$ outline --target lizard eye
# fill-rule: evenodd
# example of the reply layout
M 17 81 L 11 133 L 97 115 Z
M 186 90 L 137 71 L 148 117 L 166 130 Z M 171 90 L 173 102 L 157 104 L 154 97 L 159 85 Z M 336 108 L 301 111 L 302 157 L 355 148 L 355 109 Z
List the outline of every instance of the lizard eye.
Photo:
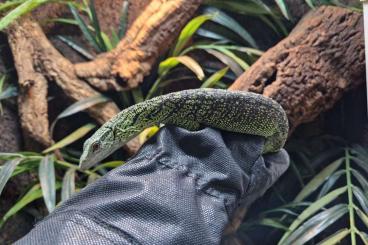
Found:
M 98 142 L 94 142 L 91 146 L 92 148 L 92 152 L 96 152 L 97 151 L 100 149 L 100 144 Z

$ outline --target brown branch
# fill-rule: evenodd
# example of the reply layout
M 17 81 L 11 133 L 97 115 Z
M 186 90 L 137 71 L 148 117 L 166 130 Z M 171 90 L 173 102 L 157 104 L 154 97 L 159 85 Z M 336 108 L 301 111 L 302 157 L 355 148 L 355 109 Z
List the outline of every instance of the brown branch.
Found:
M 127 81 L 123 86 L 130 88 L 136 87 L 150 71 L 157 58 L 168 49 L 176 37 L 179 31 L 191 17 L 202 2 L 202 0 L 178 0 L 174 1 L 168 0 L 152 0 L 145 10 L 132 24 L 125 36 L 114 50 L 101 56 L 93 61 L 75 65 L 78 76 L 84 78 L 89 78 L 93 77 L 102 78 L 109 78 L 117 76 Z
M 34 70 L 34 67 L 32 53 L 28 51 L 34 50 L 31 43 L 24 39 L 21 33 L 17 32 L 16 29 L 9 29 L 8 38 L 10 46 L 13 52 L 13 56 L 18 75 L 18 81 L 20 90 L 18 98 L 18 107 L 21 120 L 21 125 L 25 134 L 45 146 L 49 145 L 51 141 L 48 129 L 49 127 L 48 119 L 47 91 L 47 80 L 38 72 Z
M 305 16 L 289 36 L 268 51 L 246 72 L 234 82 L 230 89 L 251 91 L 261 93 L 278 101 L 287 112 L 291 128 L 293 129 L 302 123 L 309 122 L 315 119 L 320 113 L 329 109 L 342 97 L 343 93 L 363 83 L 365 76 L 365 68 L 362 14 L 348 9 L 328 6 L 330 7 L 321 7 Z
M 51 144 L 50 138 L 48 130 L 47 105 L 46 99 L 47 91 L 47 79 L 55 81 L 72 101 L 78 101 L 85 98 L 99 95 L 99 93 L 75 75 L 74 65 L 62 56 L 50 43 L 37 23 L 30 18 L 25 18 L 15 23 L 6 31 L 15 61 L 16 68 L 18 73 L 21 92 L 19 103 L 19 107 L 22 126 L 25 131 L 25 133 L 45 145 Z M 100 123 L 104 123 L 120 111 L 113 102 L 108 102 L 89 108 L 88 113 Z

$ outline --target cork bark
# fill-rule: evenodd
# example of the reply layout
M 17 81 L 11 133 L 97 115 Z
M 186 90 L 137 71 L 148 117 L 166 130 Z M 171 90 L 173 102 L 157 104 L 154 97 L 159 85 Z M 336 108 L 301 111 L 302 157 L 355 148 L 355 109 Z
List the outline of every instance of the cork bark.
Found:
M 268 51 L 247 71 L 233 83 L 230 90 L 243 90 L 261 93 L 278 101 L 287 112 L 291 128 L 293 129 L 300 124 L 314 120 L 320 113 L 329 109 L 340 99 L 345 92 L 365 82 L 365 64 L 363 30 L 363 22 L 361 13 L 342 8 L 329 6 L 324 6 L 307 14 L 287 37 Z
M 47 98 L 47 88 L 48 82 L 55 82 L 73 102 L 99 95 L 101 91 L 112 90 L 116 91 L 136 87 L 150 71 L 159 56 L 166 52 L 182 28 L 190 19 L 200 5 L 203 0 L 178 0 L 174 1 L 168 0 L 152 0 L 146 2 L 147 6 L 131 25 L 125 36 L 114 50 L 101 55 L 91 62 L 74 64 L 59 53 L 49 41 L 38 23 L 30 15 L 15 22 L 5 31 L 14 57 L 15 65 L 19 78 L 20 93 L 19 100 L 19 111 L 21 119 L 21 124 L 25 135 L 46 146 L 50 144 Z M 104 123 L 120 111 L 112 101 L 91 107 L 86 111 L 100 123 Z M 52 16 L 58 16 L 63 10 L 54 4 L 51 9 L 55 10 Z M 114 5 L 123 2 L 117 0 L 110 3 L 108 9 L 113 9 Z M 104 5 L 103 1 L 96 0 L 96 5 Z
M 125 36 L 114 50 L 97 58 L 90 62 L 75 65 L 77 76 L 89 79 L 98 78 L 108 78 L 117 77 L 122 81 L 121 85 L 123 89 L 136 88 L 143 80 L 144 76 L 148 75 L 152 67 L 159 56 L 166 52 L 175 39 L 182 28 L 193 15 L 200 5 L 203 0 L 178 0 L 174 1 L 168 0 L 153 0 L 147 5 L 142 14 L 141 13 L 128 30 Z

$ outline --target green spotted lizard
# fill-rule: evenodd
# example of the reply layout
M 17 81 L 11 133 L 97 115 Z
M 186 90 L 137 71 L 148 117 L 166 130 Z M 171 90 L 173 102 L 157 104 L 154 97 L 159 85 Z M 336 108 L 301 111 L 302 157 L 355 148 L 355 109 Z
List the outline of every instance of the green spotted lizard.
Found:
M 239 92 L 216 89 L 193 89 L 168 94 L 154 98 L 132 106 L 122 111 L 96 131 L 84 144 L 83 151 L 80 161 L 80 165 L 81 169 L 87 169 L 91 167 L 108 156 L 136 136 L 142 131 L 147 128 L 161 123 L 175 125 L 190 130 L 197 130 L 204 126 L 207 126 L 233 132 L 262 136 L 266 139 L 263 153 L 277 152 L 284 146 L 288 133 L 288 123 L 286 114 L 280 105 L 271 99 L 258 94 L 247 92 Z

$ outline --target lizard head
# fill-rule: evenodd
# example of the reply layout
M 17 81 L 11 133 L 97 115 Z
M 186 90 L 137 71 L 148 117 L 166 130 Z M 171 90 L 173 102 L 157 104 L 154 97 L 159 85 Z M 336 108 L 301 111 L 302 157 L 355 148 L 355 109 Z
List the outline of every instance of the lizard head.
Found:
M 84 143 L 82 156 L 81 156 L 79 165 L 82 170 L 85 170 L 93 166 L 99 162 L 104 159 L 120 147 L 122 145 L 114 138 L 114 134 L 112 128 L 107 125 L 104 125 L 99 129 L 88 139 Z

